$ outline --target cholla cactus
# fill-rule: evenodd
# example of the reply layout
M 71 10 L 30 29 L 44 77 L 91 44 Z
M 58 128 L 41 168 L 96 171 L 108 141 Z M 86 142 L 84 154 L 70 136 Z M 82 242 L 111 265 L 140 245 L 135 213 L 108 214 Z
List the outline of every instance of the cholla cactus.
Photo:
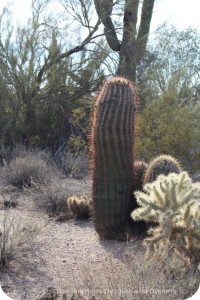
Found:
M 149 237 L 145 239 L 144 243 L 146 244 L 149 255 L 150 258 L 156 250 L 161 251 L 164 246 L 168 246 L 175 250 L 173 253 L 177 253 L 187 261 L 192 263 L 197 266 L 200 262 L 200 183 L 193 183 L 187 172 L 182 172 L 179 174 L 172 173 L 167 176 L 160 175 L 157 180 L 144 186 L 144 192 L 136 191 L 135 196 L 140 208 L 133 211 L 131 215 L 134 220 L 142 220 L 154 222 L 159 225 L 154 228 L 152 228 L 148 231 Z
M 75 218 L 82 219 L 87 219 L 89 216 L 90 209 L 89 204 L 86 197 L 85 196 L 81 196 L 79 197 L 75 195 L 71 195 L 67 200 L 68 206 L 69 208 L 72 212 Z

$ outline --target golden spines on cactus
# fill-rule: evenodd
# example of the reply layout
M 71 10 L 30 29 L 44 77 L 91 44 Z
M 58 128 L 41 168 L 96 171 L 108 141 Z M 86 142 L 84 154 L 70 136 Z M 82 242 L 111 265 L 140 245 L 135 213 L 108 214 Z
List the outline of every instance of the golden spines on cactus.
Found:
M 179 173 L 183 170 L 182 169 L 178 161 L 173 157 L 169 155 L 161 155 L 151 160 L 146 171 L 146 173 L 144 177 L 144 184 L 148 183 L 149 182 L 153 182 L 159 175 L 164 174 L 162 175 L 167 175 L 170 173 Z
M 126 231 L 127 225 L 130 221 L 130 213 L 132 209 L 133 195 L 133 166 L 134 158 L 135 132 L 136 112 L 138 109 L 138 102 L 134 84 L 125 78 L 119 77 L 115 77 L 105 82 L 96 100 L 92 123 L 91 147 L 92 165 L 91 163 L 93 181 L 92 184 L 92 201 L 94 226 L 100 238 L 111 239 L 126 239 L 127 235 Z
M 150 256 L 161 249 L 165 245 L 173 244 L 174 253 L 180 254 L 180 256 L 198 266 L 200 262 L 200 183 L 193 183 L 187 172 L 182 172 L 179 174 L 172 173 L 167 176 L 160 175 L 157 180 L 144 186 L 144 192 L 135 192 L 135 196 L 140 208 L 133 211 L 131 215 L 134 220 L 139 220 L 152 221 L 156 222 L 158 226 L 149 230 L 149 237 L 144 240 Z
M 84 196 L 80 196 L 72 195 L 67 199 L 67 203 L 69 208 L 72 212 L 75 218 L 82 219 L 86 219 L 89 217 L 90 209 L 89 202 L 88 202 L 86 197 Z

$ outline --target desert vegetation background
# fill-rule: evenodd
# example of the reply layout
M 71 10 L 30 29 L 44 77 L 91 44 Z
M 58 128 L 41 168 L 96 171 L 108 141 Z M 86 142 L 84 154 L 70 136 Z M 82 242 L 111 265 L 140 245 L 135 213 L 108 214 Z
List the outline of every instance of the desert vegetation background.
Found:
M 135 81 L 140 102 L 140 109 L 135 159 L 148 161 L 162 153 L 175 156 L 196 183 L 200 180 L 200 83 L 199 78 L 200 50 L 200 35 L 193 27 L 181 31 L 167 24 L 161 25 L 153 35 L 149 34 L 149 27 L 141 21 L 137 34 L 130 33 L 130 27 L 135 24 L 131 18 L 128 23 L 123 23 L 122 13 L 127 12 L 129 1 L 107 1 L 112 7 L 105 16 L 97 6 L 99 1 L 82 0 L 58 1 L 61 8 L 58 12 L 53 11 L 52 1 L 33 0 L 32 5 L 32 15 L 25 25 L 12 24 L 12 6 L 5 7 L 0 17 L 0 279 L 3 290 L 14 299 L 109 299 L 184 299 L 195 293 L 199 284 L 199 271 L 194 268 L 185 268 L 181 259 L 171 260 L 167 252 L 149 261 L 145 261 L 145 248 L 142 242 L 142 236 L 136 236 L 128 242 L 100 241 L 94 229 L 90 215 L 91 190 L 90 163 L 90 143 L 91 119 L 95 98 L 103 82 L 116 74 L 123 75 Z M 127 57 L 126 39 L 121 38 L 130 36 L 132 42 L 137 41 L 134 64 L 129 64 L 130 57 Z M 144 5 L 150 5 L 152 11 L 154 1 L 143 1 Z M 152 15 L 148 14 L 144 19 L 150 23 Z M 115 44 L 107 32 L 111 32 L 112 39 L 116 34 Z

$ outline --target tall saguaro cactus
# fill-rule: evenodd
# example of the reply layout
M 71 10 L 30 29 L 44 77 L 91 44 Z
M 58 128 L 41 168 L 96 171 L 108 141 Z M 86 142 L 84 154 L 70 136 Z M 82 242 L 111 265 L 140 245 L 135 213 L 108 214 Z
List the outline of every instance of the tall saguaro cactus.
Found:
M 130 220 L 130 214 L 132 207 L 131 201 L 133 196 L 133 171 L 134 151 L 135 129 L 136 112 L 138 108 L 138 104 L 135 89 L 133 83 L 122 77 L 116 77 L 106 82 L 105 82 L 96 100 L 93 119 L 91 142 L 92 164 L 93 186 L 93 193 L 92 197 L 93 207 L 93 217 L 95 229 L 101 238 L 112 239 L 126 239 L 126 233 L 127 225 Z

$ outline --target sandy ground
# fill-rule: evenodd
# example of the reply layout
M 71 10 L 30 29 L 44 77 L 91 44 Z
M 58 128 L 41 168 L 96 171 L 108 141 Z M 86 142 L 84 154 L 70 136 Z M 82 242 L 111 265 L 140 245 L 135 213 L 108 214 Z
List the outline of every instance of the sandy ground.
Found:
M 15 208 L 6 209 L 8 214 L 21 222 L 29 223 L 38 228 L 36 237 L 31 239 L 28 245 L 18 249 L 15 256 L 4 269 L 0 270 L 0 281 L 3 289 L 9 297 L 18 300 L 34 300 L 42 296 L 49 287 L 56 288 L 59 294 L 59 299 L 64 299 L 63 294 L 67 296 L 75 294 L 81 289 L 86 289 L 85 279 L 89 269 L 93 270 L 96 275 L 98 281 L 98 271 L 105 262 L 109 265 L 110 259 L 114 265 L 112 272 L 119 272 L 125 263 L 124 259 L 127 248 L 137 255 L 138 251 L 144 251 L 139 241 L 130 242 L 100 241 L 98 236 L 93 227 L 92 221 L 71 219 L 64 222 L 57 222 L 52 218 L 50 218 L 36 206 L 32 199 L 25 194 L 15 191 L 8 194 L 4 194 L 4 197 L 15 199 L 18 204 Z M 90 181 L 76 181 L 71 179 L 66 182 L 69 187 L 69 193 L 78 192 L 90 193 Z M 1 222 L 6 210 L 1 208 L 0 213 Z M 91 299 L 94 295 L 91 289 L 89 297 L 83 299 Z M 94 299 L 107 299 L 102 297 Z

